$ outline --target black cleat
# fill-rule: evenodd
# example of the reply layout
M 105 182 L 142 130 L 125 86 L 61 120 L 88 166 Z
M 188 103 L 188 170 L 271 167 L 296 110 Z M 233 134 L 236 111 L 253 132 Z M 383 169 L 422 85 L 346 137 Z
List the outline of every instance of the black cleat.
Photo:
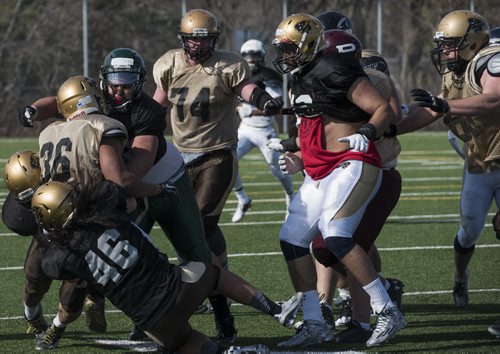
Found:
M 130 333 L 128 337 L 129 340 L 132 341 L 140 341 L 145 339 L 148 337 L 145 332 L 135 325 L 132 331 Z
M 220 319 L 216 317 L 215 318 L 217 333 L 215 339 L 216 343 L 223 347 L 228 347 L 234 344 L 237 335 L 237 331 L 234 325 L 234 317 L 231 315 Z

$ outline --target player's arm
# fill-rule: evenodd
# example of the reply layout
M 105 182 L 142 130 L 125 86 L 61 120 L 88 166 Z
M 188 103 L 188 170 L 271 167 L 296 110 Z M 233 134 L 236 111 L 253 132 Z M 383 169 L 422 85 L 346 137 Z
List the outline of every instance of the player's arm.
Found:
M 247 78 L 234 88 L 235 92 L 246 101 L 250 103 L 256 107 L 264 113 L 264 115 L 273 115 L 278 114 L 281 110 L 283 103 L 282 99 L 274 98 L 268 93 L 264 90 L 260 88 L 249 80 Z
M 48 96 L 39 99 L 34 102 L 30 105 L 25 107 L 19 111 L 18 118 L 19 123 L 23 126 L 28 127 L 32 127 L 33 121 L 41 121 L 45 120 L 49 118 L 64 118 L 59 115 L 56 96 Z
M 367 78 L 359 78 L 353 83 L 349 89 L 347 96 L 349 100 L 361 109 L 371 115 L 369 122 L 362 126 L 371 126 L 369 135 L 363 133 L 369 140 L 374 140 L 385 132 L 391 123 L 395 121 L 395 114 L 387 100 L 383 98 Z
M 121 139 L 113 137 L 103 137 L 101 144 L 99 147 L 99 157 L 102 173 L 106 180 L 109 180 L 119 185 L 124 188 L 128 196 L 135 197 L 145 197 L 157 195 L 162 192 L 161 185 L 145 183 L 136 175 L 128 171 L 122 159 L 121 152 L 123 147 Z
M 140 177 L 142 177 L 150 170 L 153 165 L 159 143 L 158 137 L 153 135 L 141 135 L 134 137 L 131 143 L 131 149 L 129 157 L 130 159 L 127 163 L 126 167 L 128 171 Z
M 480 82 L 483 89 L 481 94 L 462 99 L 452 100 L 447 101 L 449 106 L 449 113 L 460 115 L 472 116 L 490 115 L 493 113 L 500 114 L 500 72 L 497 77 L 490 74 L 489 70 L 484 70 Z
M 168 94 L 159 86 L 157 86 L 154 94 L 153 97 L 154 100 L 164 107 L 169 108 L 171 107 L 171 104 L 168 99 Z

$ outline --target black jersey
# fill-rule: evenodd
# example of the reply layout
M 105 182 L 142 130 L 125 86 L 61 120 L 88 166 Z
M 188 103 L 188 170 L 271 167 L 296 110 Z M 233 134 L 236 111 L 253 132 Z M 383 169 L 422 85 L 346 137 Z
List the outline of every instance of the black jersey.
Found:
M 367 121 L 370 116 L 350 101 L 348 100 L 347 95 L 350 88 L 355 81 L 362 77 L 367 77 L 358 61 L 351 56 L 340 54 L 332 54 L 330 55 L 320 56 L 307 66 L 300 72 L 293 75 L 291 79 L 292 105 L 310 104 L 315 111 L 319 114 L 323 113 L 336 119 L 347 122 L 360 122 Z
M 48 276 L 55 279 L 71 279 L 76 277 L 88 281 L 100 294 L 108 299 L 142 328 L 147 329 L 153 327 L 175 301 L 181 285 L 180 268 L 168 263 L 167 259 L 153 244 L 148 235 L 144 233 L 135 225 L 129 221 L 124 209 L 116 207 L 116 191 L 123 193 L 115 184 L 106 181 L 96 185 L 92 203 L 85 202 L 95 210 L 82 222 L 79 216 L 74 225 L 64 236 L 54 237 L 44 255 L 42 262 L 43 271 Z M 76 207 L 77 212 L 81 206 Z M 122 194 L 119 198 L 124 199 Z
M 132 104 L 130 109 L 125 112 L 120 112 L 111 110 L 109 116 L 120 121 L 127 129 L 129 141 L 132 141 L 134 137 L 142 135 L 150 135 L 157 136 L 159 140 L 159 143 L 154 162 L 156 163 L 166 152 L 166 144 L 164 134 L 166 127 L 166 110 L 150 96 L 143 92 L 142 93 L 139 98 Z

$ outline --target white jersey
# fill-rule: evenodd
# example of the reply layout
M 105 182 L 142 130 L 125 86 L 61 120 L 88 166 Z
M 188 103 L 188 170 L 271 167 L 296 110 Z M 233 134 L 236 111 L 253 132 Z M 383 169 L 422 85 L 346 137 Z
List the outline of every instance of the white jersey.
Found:
M 256 127 L 267 127 L 274 124 L 275 118 L 274 116 L 252 115 L 252 111 L 258 108 L 248 103 L 243 101 L 238 108 L 238 111 L 240 115 L 242 122 L 249 126 Z M 270 94 L 273 98 L 282 97 L 282 87 L 278 82 L 274 81 L 264 81 L 263 83 L 265 86 L 265 91 Z

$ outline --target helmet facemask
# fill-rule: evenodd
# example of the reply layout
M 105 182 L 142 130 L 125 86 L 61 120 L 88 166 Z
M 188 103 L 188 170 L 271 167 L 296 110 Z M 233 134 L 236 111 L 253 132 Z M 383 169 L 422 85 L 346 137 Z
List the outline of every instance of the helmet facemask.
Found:
M 180 33 L 178 37 L 181 41 L 182 47 L 190 59 L 199 62 L 209 59 L 213 54 L 215 50 L 215 46 L 218 38 L 218 34 L 209 34 L 203 29 L 193 30 L 193 34 Z M 188 41 L 191 39 L 197 40 L 206 38 L 210 39 L 208 46 L 200 46 L 190 47 Z
M 242 55 L 245 60 L 248 64 L 252 73 L 254 74 L 260 71 L 260 68 L 264 65 L 264 61 L 265 59 L 262 53 L 260 52 L 252 51 L 248 51 L 250 52 L 246 52 L 242 53 Z

